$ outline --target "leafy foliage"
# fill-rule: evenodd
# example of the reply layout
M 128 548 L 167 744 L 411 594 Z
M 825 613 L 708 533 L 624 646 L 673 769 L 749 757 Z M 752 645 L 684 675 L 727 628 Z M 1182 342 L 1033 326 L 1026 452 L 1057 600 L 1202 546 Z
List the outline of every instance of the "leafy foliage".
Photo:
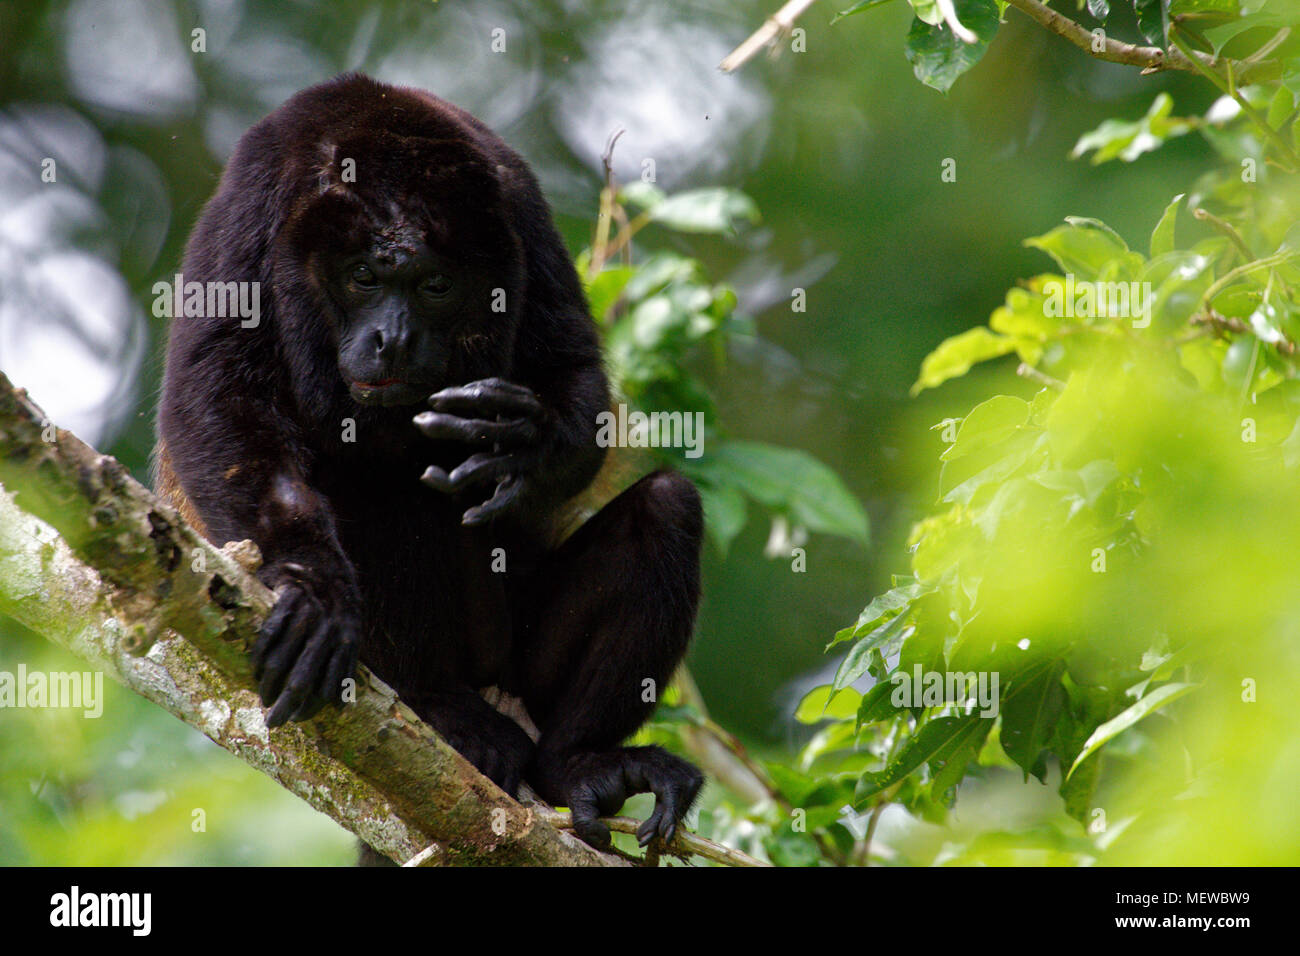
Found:
M 753 504 L 794 528 L 846 537 L 865 544 L 868 538 L 868 516 L 832 469 L 805 452 L 727 436 L 699 367 L 705 361 L 724 371 L 730 343 L 757 335 L 752 320 L 737 312 L 737 295 L 728 285 L 709 282 L 700 261 L 666 249 L 649 252 L 633 263 L 630 251 L 632 237 L 651 224 L 674 232 L 730 236 L 760 217 L 751 198 L 733 189 L 701 188 L 669 196 L 652 184 L 637 182 L 606 194 L 601 208 L 626 225 L 604 243 L 583 252 L 578 260 L 592 311 L 604 334 L 612 377 L 622 401 L 645 413 L 664 412 L 702 416 L 704 454 L 693 456 L 671 446 L 668 435 L 655 436 L 655 453 L 693 479 L 704 498 L 708 536 L 722 554 L 745 525 Z M 628 207 L 642 210 L 631 218 Z
M 937 507 L 916 523 L 909 538 L 910 568 L 829 643 L 842 658 L 833 680 L 807 693 L 794 716 L 818 729 L 794 770 L 772 771 L 781 797 L 804 814 L 805 830 L 770 816 L 769 852 L 806 863 L 862 861 L 866 844 L 860 816 L 897 802 L 921 820 L 942 821 L 967 782 L 1010 769 L 1056 787 L 1062 809 L 1088 831 L 1023 838 L 1060 861 L 1294 861 L 1300 854 L 1300 832 L 1273 796 L 1300 783 L 1283 706 L 1300 687 L 1295 641 L 1300 613 L 1287 555 L 1300 546 L 1300 515 L 1294 505 L 1300 474 L 1300 203 L 1297 71 L 1288 68 L 1278 79 L 1240 88 L 1208 72 L 1224 94 L 1202 117 L 1178 118 L 1166 93 L 1136 122 L 1109 120 L 1080 139 L 1073 155 L 1132 162 L 1172 138 L 1199 130 L 1223 162 L 1167 204 L 1142 252 L 1097 219 L 1075 218 L 1025 243 L 1049 256 L 1055 266 L 1010 290 L 987 324 L 943 341 L 923 362 L 913 395 L 1014 354 L 1022 384 L 983 399 L 960 418 L 938 423 Z M 1135 1 L 1138 26 L 1147 41 L 1165 48 L 1230 50 L 1239 56 L 1286 39 L 1254 28 L 1300 24 L 1290 5 Z M 945 90 L 983 48 L 959 42 L 943 18 L 917 4 L 912 37 L 928 36 L 922 81 Z M 1253 690 L 1266 674 L 1280 696 L 1265 703 Z M 958 674 L 987 679 L 977 694 L 952 681 Z M 929 699 L 917 692 L 926 674 L 939 686 Z M 1218 825 L 1222 837 L 1210 848 L 1199 838 Z M 1095 2 L 1088 10 L 1104 21 L 1110 8 Z M 990 859 L 972 845 L 965 860 Z

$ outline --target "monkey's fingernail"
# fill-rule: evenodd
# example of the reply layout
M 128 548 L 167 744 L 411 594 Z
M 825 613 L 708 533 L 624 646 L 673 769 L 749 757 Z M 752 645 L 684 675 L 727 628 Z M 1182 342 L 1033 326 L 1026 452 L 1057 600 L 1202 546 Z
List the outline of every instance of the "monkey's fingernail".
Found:
M 440 491 L 449 491 L 451 488 L 449 477 L 446 472 L 435 466 L 428 466 L 420 479 L 422 482 Z

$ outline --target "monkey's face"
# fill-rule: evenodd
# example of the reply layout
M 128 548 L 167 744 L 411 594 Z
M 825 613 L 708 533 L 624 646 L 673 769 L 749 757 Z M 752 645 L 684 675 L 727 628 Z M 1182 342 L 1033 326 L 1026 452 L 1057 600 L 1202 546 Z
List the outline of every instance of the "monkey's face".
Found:
M 408 405 L 423 402 L 431 393 L 448 384 L 459 342 L 484 324 L 486 285 L 480 269 L 435 253 L 427 244 L 414 237 L 395 238 L 390 233 L 349 256 L 340 257 L 331 266 L 332 299 L 338 305 L 338 370 L 353 399 L 364 405 Z
M 495 185 L 477 166 L 472 181 L 463 170 L 435 182 L 399 183 L 373 191 L 333 183 L 292 226 L 287 261 L 304 260 L 311 293 L 328 325 L 328 339 L 336 350 L 337 372 L 353 401 L 366 406 L 417 405 L 442 388 L 510 372 L 523 267 L 518 242 L 499 210 Z

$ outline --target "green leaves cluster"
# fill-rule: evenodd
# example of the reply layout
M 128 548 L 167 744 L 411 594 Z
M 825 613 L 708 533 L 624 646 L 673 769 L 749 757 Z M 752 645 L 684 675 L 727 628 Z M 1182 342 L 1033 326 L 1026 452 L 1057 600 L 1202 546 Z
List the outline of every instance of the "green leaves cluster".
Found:
M 720 419 L 706 382 L 707 373 L 725 373 L 729 348 L 734 342 L 753 339 L 757 335 L 753 320 L 737 311 L 737 295 L 727 284 L 711 282 L 699 260 L 665 248 L 609 263 L 591 276 L 591 249 L 578 258 L 591 310 L 604 336 L 612 380 L 621 399 L 642 412 L 702 413 L 705 429 L 701 456 L 687 458 L 679 448 L 656 448 L 657 456 L 693 479 L 703 496 L 708 536 L 723 555 L 747 522 L 754 506 L 794 527 L 849 538 L 865 544 L 869 535 L 866 512 L 834 472 L 807 452 L 730 437 Z M 702 188 L 669 196 L 651 184 L 638 182 L 624 187 L 617 198 L 626 225 L 615 241 L 629 249 L 631 237 L 650 225 L 679 233 L 731 237 L 760 218 L 751 198 L 733 189 Z
M 909 538 L 910 567 L 828 645 L 841 659 L 832 681 L 805 696 L 795 717 L 818 728 L 795 769 L 778 777 L 791 801 L 804 800 L 824 829 L 802 838 L 819 861 L 857 846 L 849 815 L 896 801 L 923 820 L 942 821 L 965 781 L 1011 770 L 1057 788 L 1062 810 L 1089 830 L 1031 841 L 1059 862 L 1297 859 L 1300 832 L 1269 806 L 1279 782 L 1300 783 L 1300 760 L 1288 759 L 1283 701 L 1300 691 L 1300 665 L 1294 645 L 1300 602 L 1288 555 L 1300 552 L 1300 358 L 1300 188 L 1292 151 L 1300 100 L 1289 72 L 1276 81 L 1228 91 L 1204 117 L 1176 119 L 1164 94 L 1138 122 L 1109 121 L 1082 138 L 1074 154 L 1131 161 L 1173 137 L 1198 130 L 1215 146 L 1223 163 L 1170 201 L 1139 248 L 1098 220 L 1074 217 L 1025 244 L 1050 256 L 1055 268 L 1020 282 L 983 325 L 945 340 L 923 361 L 913 395 L 1013 356 L 1021 385 L 986 397 L 960 418 L 937 422 L 936 508 L 916 523 Z M 953 699 L 920 704 L 895 692 L 900 678 L 923 671 L 998 675 L 997 716 L 991 719 Z M 1269 40 L 1254 12 L 1202 5 L 1212 23 L 1230 16 L 1251 23 L 1235 34 L 1205 30 L 1221 46 L 1236 41 L 1248 52 Z M 1167 42 L 1172 5 L 1138 1 L 1139 22 L 1151 42 Z M 1199 840 L 1228 812 L 1236 842 L 1209 850 Z M 1258 706 L 1250 687 L 1266 673 L 1281 695 L 1277 709 Z M 1121 825 L 1094 827 L 1109 812 Z
M 1116 38 L 1169 50 L 1177 47 L 1185 52 L 1193 49 L 1217 56 L 1221 54 L 1245 60 L 1269 42 L 1268 54 L 1282 64 L 1288 85 L 1295 89 L 1294 78 L 1300 75 L 1300 46 L 1295 39 L 1274 41 L 1276 31 L 1300 24 L 1300 0 L 1119 0 L 1136 22 L 1138 36 Z M 995 35 L 1008 4 L 1005 0 L 907 0 L 915 15 L 903 48 L 918 80 L 945 94 L 957 79 L 980 61 Z M 1145 124 L 1133 124 L 1132 134 L 1118 127 L 1096 132 L 1107 141 L 1127 138 L 1129 149 L 1123 157 L 1128 161 L 1169 135 L 1177 135 L 1178 121 L 1168 122 L 1164 117 L 1148 115 Z M 1111 26 L 1112 4 L 1107 0 L 1078 0 L 1077 8 L 1105 27 Z M 860 0 L 837 14 L 835 21 L 882 5 L 892 0 Z

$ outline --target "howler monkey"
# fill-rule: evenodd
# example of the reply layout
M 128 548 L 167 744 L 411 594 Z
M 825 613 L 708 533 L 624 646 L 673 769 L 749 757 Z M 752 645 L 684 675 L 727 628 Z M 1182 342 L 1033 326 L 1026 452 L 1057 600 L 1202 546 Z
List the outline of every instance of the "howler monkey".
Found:
M 663 470 L 630 486 L 560 544 L 553 532 L 566 503 L 592 483 L 605 453 L 596 443 L 597 417 L 610 400 L 597 337 L 576 273 L 526 162 L 477 119 L 431 94 L 347 74 L 299 93 L 245 133 L 190 238 L 182 269 L 185 286 L 256 282 L 261 315 L 227 317 L 224 310 L 182 308 L 172 320 L 159 418 L 158 486 L 214 544 L 251 537 L 264 555 L 260 578 L 279 595 L 251 655 L 269 725 L 312 718 L 326 702 L 337 702 L 358 657 L 483 772 L 512 794 L 525 779 L 548 801 L 571 807 L 576 832 L 592 845 L 607 846 L 609 831 L 599 820 L 637 792 L 655 793 L 657 805 L 638 836 L 670 838 L 703 783 L 698 769 L 657 747 L 620 747 L 643 722 L 688 646 L 698 602 L 702 505 L 692 484 Z M 492 687 L 523 702 L 537 739 L 484 700 Z

